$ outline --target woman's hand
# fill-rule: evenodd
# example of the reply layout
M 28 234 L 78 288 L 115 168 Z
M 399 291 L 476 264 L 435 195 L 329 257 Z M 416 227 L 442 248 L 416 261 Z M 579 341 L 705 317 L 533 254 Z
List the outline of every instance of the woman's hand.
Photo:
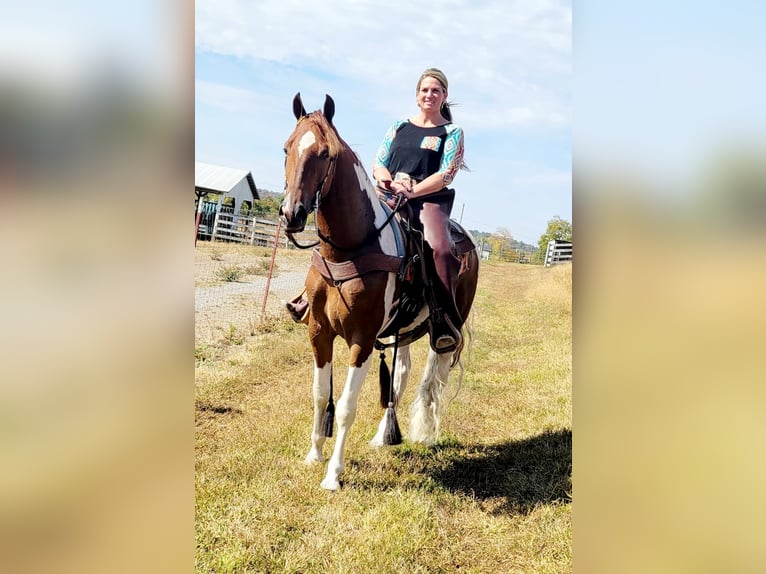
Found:
M 412 185 L 413 185 L 411 180 L 398 180 L 391 183 L 391 189 L 393 192 L 402 194 L 406 199 L 412 199 L 413 195 L 412 190 Z

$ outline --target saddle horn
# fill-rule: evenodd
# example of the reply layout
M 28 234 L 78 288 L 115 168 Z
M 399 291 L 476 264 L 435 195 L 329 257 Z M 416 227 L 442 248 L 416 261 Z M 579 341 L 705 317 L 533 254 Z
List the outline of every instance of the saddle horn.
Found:
M 333 99 L 326 93 L 326 100 L 325 98 L 323 113 L 327 120 L 332 124 L 332 120 L 335 112 L 335 104 Z
M 297 120 L 299 120 L 303 117 L 307 115 L 307 113 L 301 99 L 300 92 L 299 92 L 294 96 L 293 103 L 293 112 Z

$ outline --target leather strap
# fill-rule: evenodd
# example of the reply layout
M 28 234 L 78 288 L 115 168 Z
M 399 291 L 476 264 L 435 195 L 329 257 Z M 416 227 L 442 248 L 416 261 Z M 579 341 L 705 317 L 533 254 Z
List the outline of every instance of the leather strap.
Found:
M 338 263 L 329 261 L 322 257 L 316 248 L 312 253 L 312 264 L 324 278 L 335 283 L 346 281 L 374 271 L 398 272 L 402 264 L 403 258 L 401 257 L 377 253 L 366 254 L 347 261 Z

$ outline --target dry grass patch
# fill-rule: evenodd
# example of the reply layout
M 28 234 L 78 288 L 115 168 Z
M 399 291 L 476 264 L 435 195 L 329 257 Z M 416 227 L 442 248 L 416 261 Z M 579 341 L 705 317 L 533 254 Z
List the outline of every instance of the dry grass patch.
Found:
M 368 446 L 382 413 L 377 403 L 377 366 L 372 368 L 361 397 L 356 422 L 347 444 L 347 461 L 340 492 L 330 493 L 319 489 L 325 465 L 305 466 L 302 461 L 308 449 L 312 410 L 311 391 L 312 367 L 305 327 L 276 319 L 239 345 L 203 347 L 197 349 L 197 421 L 196 494 L 197 572 L 351 572 L 505 572 L 542 573 L 571 572 L 571 267 L 547 269 L 513 264 L 484 264 L 477 298 L 473 345 L 461 390 L 444 411 L 441 443 L 431 449 L 407 442 L 397 447 L 373 450 Z M 414 345 L 412 387 L 418 383 L 426 352 L 425 340 Z M 400 423 L 406 430 L 414 388 L 408 389 L 400 411 Z M 337 344 L 336 381 L 344 380 L 346 350 Z M 457 389 L 453 381 L 446 393 L 451 398 Z M 328 456 L 335 439 L 329 439 L 324 453 Z

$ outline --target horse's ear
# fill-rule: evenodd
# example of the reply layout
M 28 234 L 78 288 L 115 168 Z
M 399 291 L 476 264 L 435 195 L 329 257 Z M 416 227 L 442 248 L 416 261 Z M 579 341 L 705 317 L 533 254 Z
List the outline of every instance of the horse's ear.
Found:
M 326 94 L 326 98 L 325 100 L 323 113 L 327 120 L 331 123 L 335 112 L 335 105 L 333 100 L 330 96 Z
M 293 100 L 293 112 L 297 120 L 299 120 L 303 117 L 307 115 L 307 113 L 301 99 L 300 92 L 297 92 Z

